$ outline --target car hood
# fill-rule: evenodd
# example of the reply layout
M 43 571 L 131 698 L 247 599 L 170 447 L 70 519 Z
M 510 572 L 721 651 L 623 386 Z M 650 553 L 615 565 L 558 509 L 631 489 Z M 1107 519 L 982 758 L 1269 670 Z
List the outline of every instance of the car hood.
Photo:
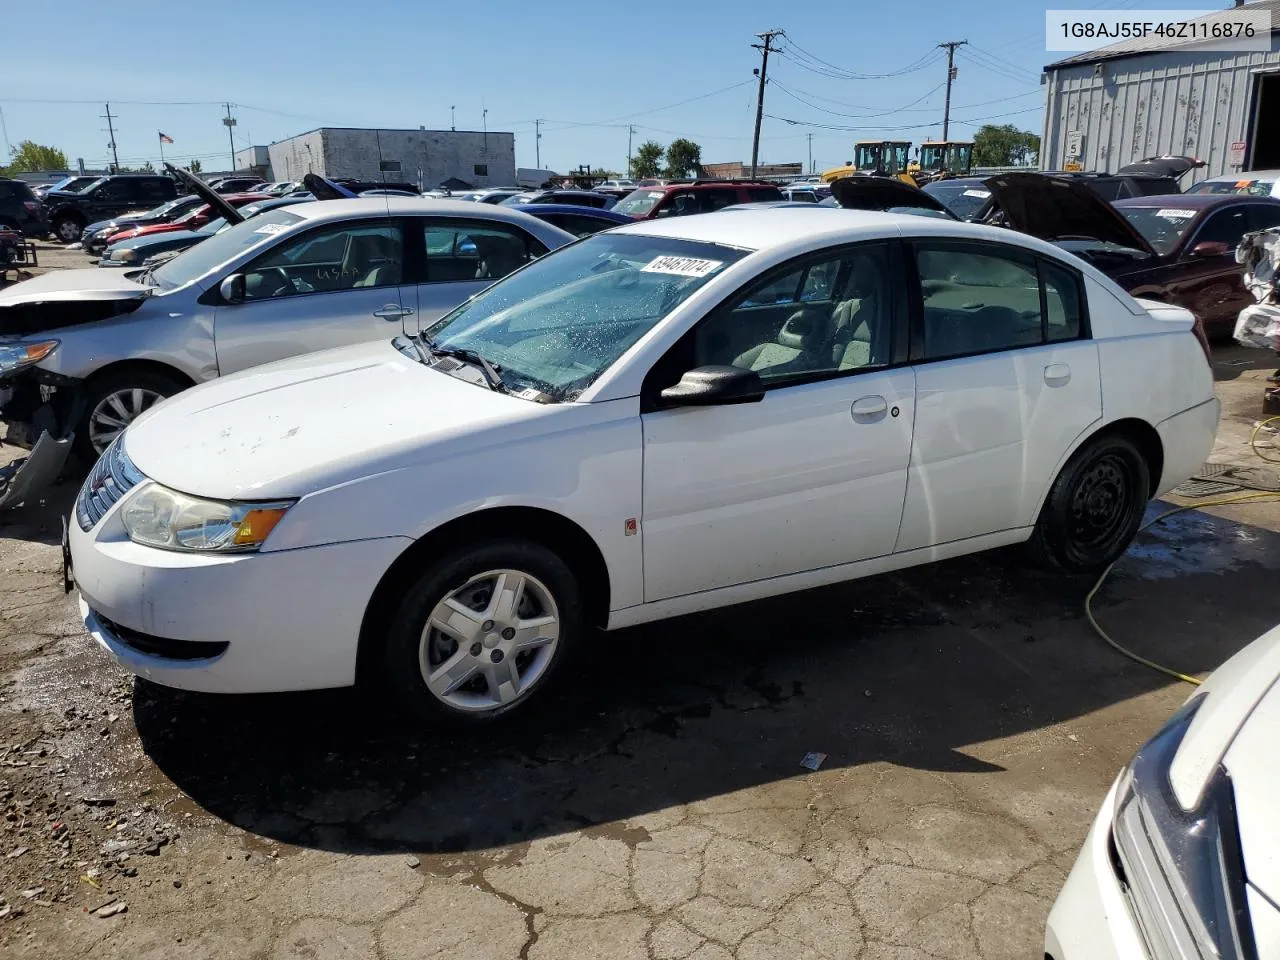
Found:
M 85 227 L 83 233 L 87 236 L 99 230 L 117 226 L 133 225 L 145 220 L 152 222 L 159 222 L 155 219 L 143 217 L 146 211 L 136 211 L 127 213 L 111 219 L 92 223 Z
M 1251 710 L 1248 701 L 1237 708 L 1245 717 L 1222 761 L 1231 779 L 1235 801 L 1237 823 L 1245 865 L 1245 873 L 1250 883 L 1274 902 L 1280 902 L 1280 819 L 1275 814 L 1277 798 L 1280 794 L 1280 764 L 1277 760 L 1275 744 L 1280 735 L 1280 684 L 1273 673 L 1266 674 L 1273 682 Z M 1280 652 L 1280 631 L 1274 631 L 1276 648 Z
M 1068 239 L 1089 239 L 1140 250 L 1152 256 L 1158 255 L 1153 247 L 1124 217 L 1083 182 L 1027 172 L 1017 172 L 994 176 L 984 181 L 984 186 L 992 193 L 993 201 L 1003 213 L 1007 227 L 1050 242 Z
M 198 231 L 180 230 L 156 234 L 151 234 L 122 240 L 110 246 L 107 251 L 115 251 L 127 249 L 168 249 L 185 244 L 196 243 L 208 238 L 209 234 L 205 234 Z
M 171 164 L 165 163 L 165 169 L 191 192 L 199 196 L 214 209 L 216 215 L 225 218 L 229 224 L 237 224 L 243 221 L 244 217 L 230 204 L 204 182 L 192 174 Z
M 187 230 L 189 228 L 173 223 L 158 223 L 140 226 L 122 225 L 122 229 L 118 233 L 130 239 L 140 237 L 144 237 L 171 232 Z
M 944 205 L 932 196 L 913 186 L 892 178 L 871 176 L 852 176 L 836 179 L 831 185 L 831 193 L 840 207 L 850 209 L 880 211 L 905 207 L 925 209 L 942 213 L 950 219 L 951 215 Z
M 432 369 L 400 353 L 389 340 L 314 353 L 258 367 L 193 388 L 150 410 L 130 426 L 125 441 L 130 459 L 144 474 L 177 490 L 200 496 L 230 499 L 270 499 L 299 497 L 325 488 L 511 438 L 508 427 L 537 418 L 555 416 L 565 405 L 541 404 L 500 393 Z
M 120 273 L 94 267 L 51 272 L 13 285 L 0 291 L 0 307 L 50 302 L 141 299 L 150 295 L 153 288 L 132 281 Z

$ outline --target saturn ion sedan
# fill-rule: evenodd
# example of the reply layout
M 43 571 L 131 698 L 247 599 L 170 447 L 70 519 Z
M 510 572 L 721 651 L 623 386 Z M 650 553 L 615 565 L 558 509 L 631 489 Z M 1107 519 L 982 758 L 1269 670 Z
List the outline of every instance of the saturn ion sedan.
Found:
M 1208 362 L 1185 309 L 1136 301 L 1099 271 L 1050 244 L 1006 230 L 907 215 L 791 208 L 646 221 L 592 236 L 535 260 L 416 333 L 273 363 L 187 390 L 137 418 L 94 467 L 74 506 L 68 552 L 88 632 L 127 669 L 160 684 L 201 691 L 251 692 L 339 687 L 377 676 L 424 716 L 482 721 L 535 704 L 572 652 L 610 630 L 1019 543 L 1059 571 L 1097 571 L 1125 551 L 1150 500 L 1197 472 L 1211 448 L 1219 413 Z

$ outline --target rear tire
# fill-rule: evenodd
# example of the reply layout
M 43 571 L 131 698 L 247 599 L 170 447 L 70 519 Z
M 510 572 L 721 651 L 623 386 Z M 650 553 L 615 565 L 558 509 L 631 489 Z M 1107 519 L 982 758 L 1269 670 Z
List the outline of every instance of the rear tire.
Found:
M 1028 547 L 1035 561 L 1053 570 L 1073 574 L 1096 573 L 1122 556 L 1139 529 L 1151 491 L 1149 467 L 1138 446 L 1123 434 L 1110 434 L 1090 440 L 1073 455 L 1057 477 L 1044 504 Z
M 556 553 L 537 542 L 501 538 L 464 546 L 438 560 L 406 589 L 387 636 L 382 658 L 384 679 L 405 707 L 424 724 L 486 724 L 513 713 L 527 714 L 531 700 L 539 701 L 586 628 L 578 578 Z
M 139 369 L 124 369 L 98 378 L 91 378 L 85 388 L 84 411 L 75 427 L 73 450 L 85 466 L 93 465 L 116 435 L 140 414 L 161 401 L 182 391 L 187 385 L 176 378 L 155 370 Z

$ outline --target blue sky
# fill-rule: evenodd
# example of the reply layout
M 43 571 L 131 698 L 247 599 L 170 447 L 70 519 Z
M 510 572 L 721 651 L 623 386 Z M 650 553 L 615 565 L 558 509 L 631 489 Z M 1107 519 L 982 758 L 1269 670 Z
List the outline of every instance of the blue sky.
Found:
M 1041 131 L 1040 67 L 1064 55 L 1044 52 L 1045 6 L 1018 0 L 988 0 L 982 4 L 921 0 L 909 4 L 854 2 L 796 5 L 751 0 L 645 4 L 645 14 L 632 13 L 627 4 L 605 4 L 575 16 L 571 5 L 493 0 L 481 5 L 398 2 L 340 3 L 333 0 L 275 0 L 268 4 L 226 0 L 184 20 L 183 3 L 139 8 L 70 0 L 41 16 L 40 43 L 7 44 L 0 62 L 0 102 L 7 141 L 36 140 L 96 167 L 110 158 L 102 103 L 111 101 L 121 163 L 159 159 L 157 130 L 175 138 L 165 155 L 181 162 L 199 156 L 206 170 L 226 168 L 230 158 L 223 102 L 232 102 L 237 146 L 268 143 L 320 125 L 449 128 L 452 105 L 458 128 L 514 131 L 518 165 L 535 165 L 534 119 L 542 118 L 541 165 L 563 170 L 586 163 L 624 169 L 629 124 L 635 124 L 634 143 L 685 136 L 701 144 L 704 162 L 749 160 L 759 59 L 754 33 L 784 29 L 783 52 L 771 56 L 760 152 L 762 161 L 809 161 L 809 133 L 817 170 L 849 159 L 852 140 L 899 136 L 918 142 L 940 135 L 946 63 L 938 41 L 969 40 L 957 53 L 952 137 L 970 136 L 984 121 Z M 1119 9 L 1220 8 L 1230 4 L 1190 0 L 1060 0 L 1050 6 Z

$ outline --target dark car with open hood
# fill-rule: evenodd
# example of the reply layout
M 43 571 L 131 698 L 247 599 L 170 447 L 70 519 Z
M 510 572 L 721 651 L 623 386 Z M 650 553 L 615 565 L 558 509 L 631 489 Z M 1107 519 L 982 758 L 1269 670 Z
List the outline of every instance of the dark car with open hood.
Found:
M 1280 224 L 1280 200 L 1264 197 L 1181 194 L 1128 197 L 1108 204 L 1086 182 L 1032 173 L 1008 173 L 986 179 L 984 186 L 992 195 L 978 219 L 1011 228 L 1054 243 L 1092 263 L 1136 297 L 1170 303 L 1190 310 L 1200 320 L 1208 337 L 1229 336 L 1238 312 L 1251 301 L 1243 286 L 1241 266 L 1234 259 L 1234 249 L 1245 233 Z

